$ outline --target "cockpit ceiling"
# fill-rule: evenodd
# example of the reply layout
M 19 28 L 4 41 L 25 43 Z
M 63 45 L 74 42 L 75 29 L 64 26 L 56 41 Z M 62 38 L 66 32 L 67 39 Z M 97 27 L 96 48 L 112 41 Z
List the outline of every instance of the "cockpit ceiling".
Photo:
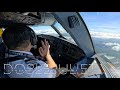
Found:
M 35 24 L 44 25 L 48 25 L 46 26 L 51 25 L 55 22 L 55 20 L 54 16 L 50 13 L 44 12 L 0 12 L 0 23 L 1 25 L 0 26 L 3 25 L 11 24 L 16 23 L 20 23 L 30 25 L 37 25 Z

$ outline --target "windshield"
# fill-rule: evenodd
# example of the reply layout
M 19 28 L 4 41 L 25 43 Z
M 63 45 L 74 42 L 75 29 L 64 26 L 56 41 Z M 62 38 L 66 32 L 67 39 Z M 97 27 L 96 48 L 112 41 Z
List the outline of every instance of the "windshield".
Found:
M 62 34 L 62 36 L 71 42 L 75 43 L 75 42 L 68 32 L 62 27 L 60 23 L 56 22 L 54 25 L 58 31 Z
M 44 34 L 51 35 L 57 37 L 59 36 L 57 32 L 50 26 L 46 26 L 36 25 L 34 26 L 30 26 L 35 32 L 37 35 Z
M 103 59 L 108 61 L 110 62 L 117 68 L 119 68 L 120 66 L 120 24 L 119 26 L 120 22 L 120 12 L 81 12 L 80 14 L 82 17 L 85 23 L 86 24 L 91 35 L 94 46 L 97 53 L 104 53 L 104 56 L 101 57 L 105 58 Z
M 53 36 L 65 39 L 75 44 L 75 42 L 68 32 L 63 28 L 61 24 L 56 21 L 56 23 L 54 25 L 50 26 L 44 26 L 38 25 L 30 26 L 35 32 L 37 35 L 44 34 Z

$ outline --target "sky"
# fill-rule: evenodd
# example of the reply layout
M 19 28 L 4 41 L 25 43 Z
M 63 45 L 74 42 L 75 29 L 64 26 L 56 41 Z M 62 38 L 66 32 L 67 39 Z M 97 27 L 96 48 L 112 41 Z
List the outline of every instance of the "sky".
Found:
M 116 41 L 115 39 L 116 39 L 120 40 L 120 12 L 81 12 L 80 14 L 82 17 L 84 21 L 87 26 L 90 33 L 93 39 L 94 37 L 96 38 L 103 39 L 107 40 L 108 38 L 109 42 L 105 43 L 107 42 L 103 42 L 104 45 L 110 47 L 111 47 L 112 50 L 120 52 L 120 42 Z M 109 40 L 114 39 L 114 42 L 112 42 Z M 97 42 L 93 40 L 95 44 Z
M 120 33 L 120 12 L 80 12 L 80 14 L 85 22 L 87 26 L 90 31 L 101 32 L 116 33 Z

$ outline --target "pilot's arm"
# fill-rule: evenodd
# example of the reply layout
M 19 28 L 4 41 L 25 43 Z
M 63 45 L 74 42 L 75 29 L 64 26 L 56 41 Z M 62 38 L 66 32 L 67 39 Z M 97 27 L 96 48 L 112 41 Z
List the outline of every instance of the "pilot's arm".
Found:
M 46 39 L 44 40 L 44 42 L 42 40 L 41 43 L 42 43 L 42 47 L 39 48 L 39 53 L 40 53 L 40 55 L 42 58 L 45 58 L 47 60 L 48 68 L 50 73 L 52 72 L 53 73 L 54 72 L 55 73 L 56 72 L 56 74 L 57 74 L 57 71 L 56 70 L 57 70 L 57 65 L 51 56 L 50 54 L 50 51 L 49 51 L 50 46 L 49 44 L 48 41 L 46 41 Z M 56 76 L 57 76 L 57 75 Z
M 49 47 L 50 49 L 50 46 L 48 42 L 48 40 L 47 42 L 45 38 L 44 42 L 42 41 L 41 40 L 42 45 L 43 46 L 39 48 L 39 52 L 42 58 L 45 58 L 47 61 L 49 69 L 50 68 L 57 68 L 57 66 L 50 54 Z

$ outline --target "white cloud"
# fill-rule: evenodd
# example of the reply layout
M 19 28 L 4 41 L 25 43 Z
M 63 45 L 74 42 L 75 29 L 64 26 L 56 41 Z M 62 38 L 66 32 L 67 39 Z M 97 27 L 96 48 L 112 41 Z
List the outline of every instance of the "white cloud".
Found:
M 102 43 L 107 46 L 111 46 L 111 49 L 115 51 L 120 51 L 120 44 L 118 43 Z
M 58 33 L 51 29 L 47 29 L 45 30 L 34 30 L 36 34 L 45 34 L 52 35 L 56 35 Z
M 120 45 L 118 46 L 114 46 L 113 45 L 112 50 L 119 51 L 120 51 Z
M 92 37 L 104 39 L 120 39 L 120 34 L 114 33 L 102 32 L 97 32 L 91 31 L 90 33 Z
M 114 33 L 100 32 L 92 32 L 94 31 L 90 32 L 91 36 L 96 38 L 107 39 L 120 39 L 120 34 Z M 110 46 L 112 50 L 116 51 L 120 51 L 120 44 L 118 43 L 103 43 L 104 45 L 109 46 Z
M 118 43 L 103 43 L 107 46 L 120 46 L 120 44 Z

